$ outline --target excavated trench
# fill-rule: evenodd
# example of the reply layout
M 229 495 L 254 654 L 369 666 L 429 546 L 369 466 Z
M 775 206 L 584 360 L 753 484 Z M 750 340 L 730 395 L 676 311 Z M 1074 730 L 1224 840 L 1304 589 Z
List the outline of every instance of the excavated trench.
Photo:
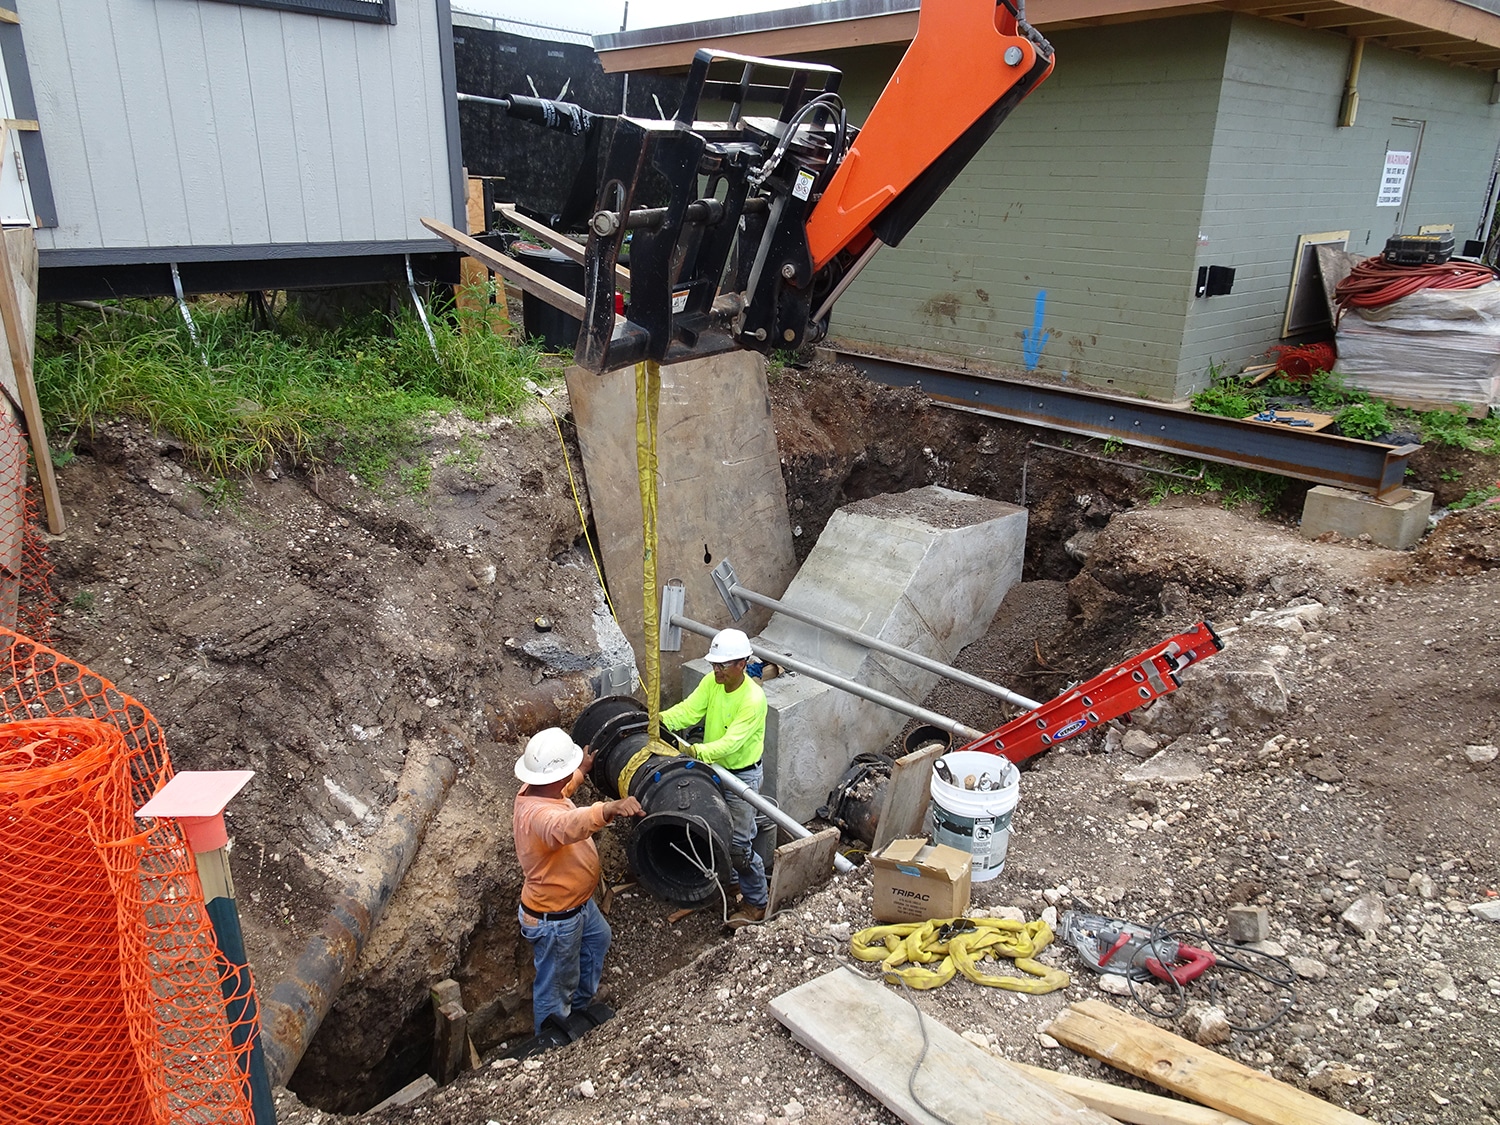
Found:
M 1029 521 L 1023 578 L 1058 598 L 1061 584 L 1080 573 L 1090 537 L 1145 493 L 1141 473 L 1034 447 L 1034 439 L 1058 444 L 1057 434 L 935 407 L 913 393 L 879 388 L 855 378 L 809 375 L 789 368 L 772 381 L 772 399 L 798 561 L 804 560 L 833 511 L 858 500 L 933 484 L 1028 507 Z M 463 926 L 433 931 L 429 955 L 394 978 L 363 962 L 324 1020 L 288 1085 L 305 1103 L 326 1111 L 357 1114 L 431 1069 L 436 1020 L 427 989 L 445 975 L 459 982 L 473 1045 L 482 1056 L 530 1035 L 530 951 L 515 922 L 521 880 L 507 841 L 477 865 L 463 888 Z M 635 888 L 616 896 L 610 916 L 616 935 L 603 991 L 622 1001 L 647 982 L 685 963 L 720 936 L 717 916 L 704 909 L 682 920 Z M 550 720 L 570 723 L 582 706 L 578 699 L 561 708 L 513 699 L 497 703 L 494 742 L 481 752 L 490 811 L 507 817 L 515 783 L 507 777 L 514 743 Z M 1025 666 L 993 670 L 1016 689 L 1046 699 L 1058 685 L 1030 660 Z M 624 832 L 611 830 L 599 837 L 608 881 L 628 882 Z M 427 894 L 422 863 L 414 864 L 406 891 Z M 473 683 L 454 683 L 459 692 L 484 694 L 483 670 L 475 668 Z M 1069 647 L 1069 637 L 1056 637 L 1056 651 Z

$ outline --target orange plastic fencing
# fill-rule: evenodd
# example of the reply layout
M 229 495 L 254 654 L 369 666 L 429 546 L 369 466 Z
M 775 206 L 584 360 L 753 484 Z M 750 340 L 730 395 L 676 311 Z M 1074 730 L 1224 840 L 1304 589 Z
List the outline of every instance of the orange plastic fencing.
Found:
M 52 567 L 42 528 L 41 505 L 36 485 L 27 485 L 29 447 L 25 436 L 17 422 L 0 410 L 0 625 L 12 625 L 22 634 L 47 643 L 51 638 L 51 621 L 56 602 L 51 586 Z
M 133 814 L 172 774 L 163 734 L 148 709 L 87 668 L 13 631 L 0 629 L 0 857 L 0 1097 L 5 1098 L 4 1120 L 19 1125 L 175 1125 L 180 1122 L 250 1125 L 252 1117 L 244 1071 L 252 1028 L 231 1029 L 225 1014 L 224 983 L 240 980 L 218 952 L 192 855 L 176 822 L 157 819 L 143 829 Z

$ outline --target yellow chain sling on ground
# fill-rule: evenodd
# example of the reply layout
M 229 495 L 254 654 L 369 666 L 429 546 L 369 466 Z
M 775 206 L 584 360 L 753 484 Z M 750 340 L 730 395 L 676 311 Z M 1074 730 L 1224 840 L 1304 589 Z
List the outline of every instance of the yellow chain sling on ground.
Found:
M 850 954 L 860 961 L 880 961 L 882 974 L 889 983 L 901 982 L 914 989 L 931 989 L 943 985 L 960 973 L 981 985 L 1034 994 L 1044 994 L 1066 987 L 1071 979 L 1067 973 L 1039 962 L 1034 957 L 1054 939 L 1051 929 L 1044 921 L 1026 922 L 988 918 L 957 918 L 871 927 L 851 936 Z M 980 967 L 985 959 L 1011 958 L 1027 978 L 989 974 Z

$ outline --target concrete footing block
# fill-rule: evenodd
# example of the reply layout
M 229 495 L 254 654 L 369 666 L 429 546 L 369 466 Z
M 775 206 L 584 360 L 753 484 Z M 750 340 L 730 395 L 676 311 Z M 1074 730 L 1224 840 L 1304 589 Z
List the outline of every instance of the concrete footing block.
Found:
M 841 508 L 829 521 L 810 555 L 780 600 L 790 607 L 852 628 L 950 665 L 964 647 L 983 635 L 1006 593 L 1021 577 L 1027 517 L 1024 508 L 932 486 L 874 498 Z M 908 722 L 906 716 L 804 676 L 783 675 L 764 684 L 769 706 L 765 789 L 798 821 L 810 818 L 857 753 L 882 750 Z M 893 696 L 919 705 L 940 677 L 782 614 L 775 614 L 757 639 L 762 644 Z M 708 670 L 706 664 L 696 660 L 684 668 L 684 693 Z
M 1433 493 L 1401 488 L 1381 499 L 1333 487 L 1320 485 L 1309 490 L 1305 498 L 1301 529 L 1303 537 L 1314 538 L 1332 532 L 1350 538 L 1368 536 L 1371 541 L 1389 548 L 1403 550 L 1412 548 L 1425 532 L 1432 507 Z

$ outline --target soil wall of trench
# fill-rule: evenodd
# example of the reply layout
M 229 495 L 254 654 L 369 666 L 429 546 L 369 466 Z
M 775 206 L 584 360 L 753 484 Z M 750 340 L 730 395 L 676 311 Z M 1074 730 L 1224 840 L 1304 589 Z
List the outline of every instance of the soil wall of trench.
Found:
M 448 976 L 459 980 L 481 1052 L 529 1030 L 530 954 L 513 921 L 520 883 L 509 834 L 517 743 L 534 728 L 572 719 L 593 694 L 588 678 L 619 656 L 584 543 L 559 434 L 541 408 L 521 422 L 439 419 L 421 453 L 432 472 L 427 493 L 370 492 L 342 471 L 276 464 L 225 497 L 171 439 L 120 421 L 84 439 L 59 478 L 72 529 L 51 547 L 60 609 L 53 644 L 146 702 L 165 729 L 176 768 L 254 768 L 257 777 L 232 807 L 233 864 L 250 952 L 265 995 L 319 925 L 332 899 L 358 875 L 410 758 L 439 752 L 459 763 L 458 777 L 404 880 L 289 1085 L 309 1104 L 341 1113 L 364 1109 L 426 1069 L 431 1031 L 429 985 Z M 785 369 L 771 379 L 773 411 L 799 562 L 836 508 L 877 494 L 936 484 L 1029 507 L 1026 578 L 1049 588 L 1078 575 L 1093 535 L 1143 494 L 1142 473 L 1033 447 L 1057 435 L 932 406 L 918 394 L 871 385 L 850 372 Z M 1214 593 L 1212 575 L 1156 574 L 1147 566 L 1097 570 L 1070 585 L 1068 610 L 1081 623 L 1049 653 L 1010 653 L 996 674 L 1033 693 L 1047 690 L 1050 660 L 1094 671 L 1142 606 L 1187 605 Z M 637 921 L 650 940 L 612 955 L 613 986 L 622 992 L 687 960 L 714 935 L 710 922 L 689 918 L 668 935 L 658 915 L 624 901 L 619 931 Z M 620 837 L 603 836 L 607 874 L 625 878 Z M 1301 489 L 1282 498 L 1295 513 Z M 566 419 L 562 393 L 551 404 Z

